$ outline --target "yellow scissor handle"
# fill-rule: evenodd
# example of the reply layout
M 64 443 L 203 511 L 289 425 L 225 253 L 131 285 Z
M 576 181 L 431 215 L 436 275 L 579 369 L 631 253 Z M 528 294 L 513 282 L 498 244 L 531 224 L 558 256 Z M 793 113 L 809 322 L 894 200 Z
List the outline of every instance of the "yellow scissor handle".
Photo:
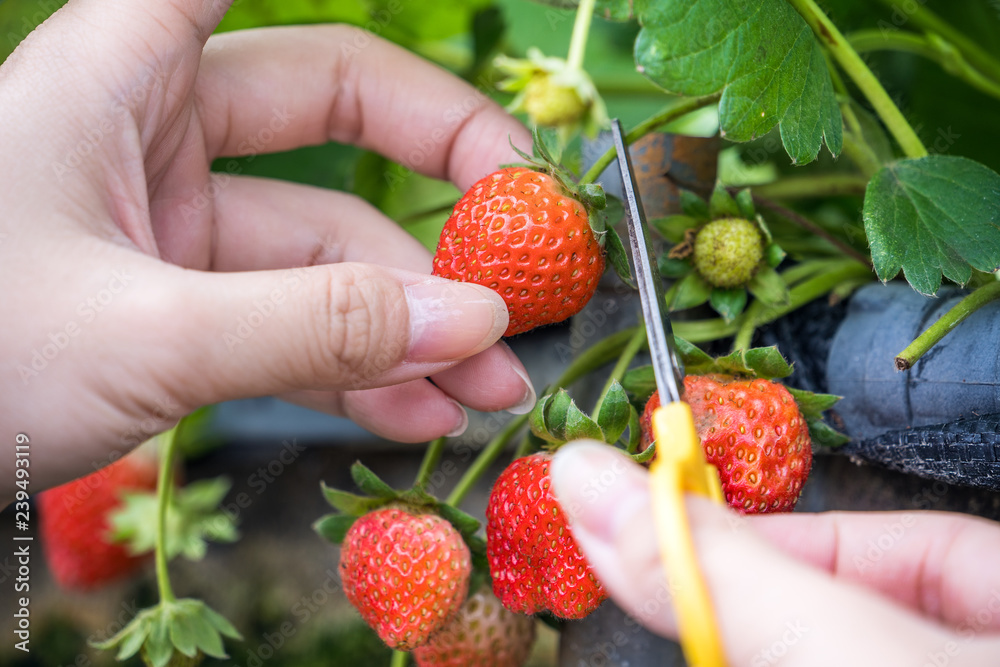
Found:
M 723 497 L 717 469 L 706 461 L 694 424 L 690 406 L 683 402 L 673 402 L 657 408 L 651 417 L 657 452 L 650 468 L 650 487 L 663 564 L 674 601 L 682 649 L 690 667 L 724 667 L 726 663 L 711 601 L 697 562 L 684 502 L 684 492 L 700 494 L 721 504 Z

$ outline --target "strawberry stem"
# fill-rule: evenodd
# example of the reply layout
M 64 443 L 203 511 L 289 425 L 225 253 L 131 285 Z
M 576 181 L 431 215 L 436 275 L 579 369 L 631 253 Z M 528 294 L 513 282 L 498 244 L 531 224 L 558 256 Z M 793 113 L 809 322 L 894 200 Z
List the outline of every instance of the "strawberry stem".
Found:
M 391 658 L 390 667 L 406 667 L 409 662 L 409 653 L 402 651 L 394 650 Z
M 595 417 L 599 414 L 605 398 L 615 382 L 620 381 L 637 353 L 647 342 L 645 329 L 641 321 L 639 326 L 635 327 L 634 333 L 623 350 L 616 364 L 612 370 L 593 409 L 591 414 Z
M 176 599 L 171 586 L 167 564 L 166 526 L 168 509 L 171 501 L 173 485 L 173 472 L 177 449 L 177 435 L 181 424 L 179 423 L 166 434 L 158 473 L 157 490 L 157 519 L 155 549 L 155 564 L 157 583 L 161 603 L 172 603 Z
M 761 301 L 755 301 L 742 316 L 733 344 L 733 350 L 750 349 L 753 335 L 757 327 L 770 322 L 828 293 L 845 281 L 864 277 L 871 278 L 872 269 L 852 259 L 839 261 L 840 266 L 818 274 L 790 288 L 788 303 L 780 307 L 766 306 Z
M 833 174 L 820 174 L 805 176 L 793 176 L 774 181 L 769 183 L 752 187 L 753 193 L 774 200 L 782 200 L 812 198 L 821 198 L 848 195 L 863 196 L 866 190 L 868 179 L 860 175 L 835 173 Z M 740 188 L 730 188 L 731 194 Z
M 871 266 L 871 260 L 866 256 L 820 226 L 798 213 L 754 193 L 752 202 L 759 207 L 767 209 L 773 213 L 793 223 L 814 235 L 824 239 L 847 256 L 863 264 Z
M 428 480 L 431 474 L 436 468 L 440 460 L 444 450 L 446 439 L 445 437 L 441 437 L 430 442 L 428 446 L 416 478 L 414 484 L 415 488 L 425 488 Z
M 549 392 L 552 388 L 568 386 L 584 375 L 597 369 L 614 360 L 641 327 L 633 327 L 615 333 L 596 343 L 571 362 L 559 379 L 545 390 L 542 395 Z M 461 478 L 446 500 L 446 504 L 457 507 L 479 479 L 498 457 L 528 419 L 529 414 L 514 417 L 487 445 Z
M 921 334 L 894 358 L 896 370 L 903 371 L 910 369 L 914 363 L 965 319 L 980 308 L 989 303 L 1000 298 L 1000 282 L 996 280 L 977 289 L 964 298 Z
M 595 6 L 596 0 L 581 0 L 578 6 L 567 59 L 567 64 L 570 70 L 581 70 Z
M 716 103 L 722 94 L 713 94 L 708 96 L 693 98 L 684 98 L 678 103 L 674 103 L 641 122 L 625 135 L 625 143 L 630 144 L 656 129 L 692 112 Z M 607 167 L 616 159 L 615 149 L 612 145 L 583 175 L 579 181 L 580 185 L 594 182 Z

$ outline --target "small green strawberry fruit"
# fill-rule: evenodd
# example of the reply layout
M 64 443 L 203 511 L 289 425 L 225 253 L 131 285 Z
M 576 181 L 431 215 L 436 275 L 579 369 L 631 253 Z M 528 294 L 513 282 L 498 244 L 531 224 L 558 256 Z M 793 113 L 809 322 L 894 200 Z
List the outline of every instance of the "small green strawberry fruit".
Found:
M 533 124 L 556 127 L 577 123 L 585 114 L 589 105 L 583 100 L 575 87 L 558 83 L 554 75 L 548 72 L 540 71 L 531 77 L 524 90 L 523 107 Z
M 749 282 L 760 265 L 764 255 L 763 237 L 757 225 L 748 220 L 740 218 L 723 218 L 709 223 L 699 230 L 695 238 L 693 250 L 693 263 L 699 274 L 712 286 L 724 288 L 732 288 L 744 286 Z

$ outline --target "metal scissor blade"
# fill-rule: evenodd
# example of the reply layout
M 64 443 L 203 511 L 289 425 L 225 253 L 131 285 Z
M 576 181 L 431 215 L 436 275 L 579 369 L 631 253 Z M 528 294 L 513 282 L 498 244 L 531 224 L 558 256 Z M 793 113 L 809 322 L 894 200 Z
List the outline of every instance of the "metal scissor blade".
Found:
M 622 178 L 630 245 L 657 386 L 662 403 L 680 401 L 683 394 L 683 366 L 677 354 L 669 318 L 666 313 L 661 280 L 652 263 L 652 247 L 630 157 L 624 141 L 624 134 L 619 120 L 615 118 L 612 122 L 612 132 Z

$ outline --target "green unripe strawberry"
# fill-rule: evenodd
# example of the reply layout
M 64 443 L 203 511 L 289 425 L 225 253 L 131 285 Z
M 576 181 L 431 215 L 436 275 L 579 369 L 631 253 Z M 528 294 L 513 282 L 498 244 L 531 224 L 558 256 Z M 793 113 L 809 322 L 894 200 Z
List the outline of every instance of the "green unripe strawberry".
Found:
M 745 285 L 750 281 L 761 262 L 764 252 L 763 237 L 757 226 L 753 222 L 739 218 L 725 218 L 710 222 L 699 231 L 695 238 L 693 252 L 693 263 L 700 275 L 711 285 L 722 288 L 733 288 Z
M 528 82 L 524 92 L 523 107 L 533 124 L 556 127 L 573 124 L 580 120 L 586 112 L 588 107 L 574 87 L 558 83 L 550 72 L 537 72 Z

